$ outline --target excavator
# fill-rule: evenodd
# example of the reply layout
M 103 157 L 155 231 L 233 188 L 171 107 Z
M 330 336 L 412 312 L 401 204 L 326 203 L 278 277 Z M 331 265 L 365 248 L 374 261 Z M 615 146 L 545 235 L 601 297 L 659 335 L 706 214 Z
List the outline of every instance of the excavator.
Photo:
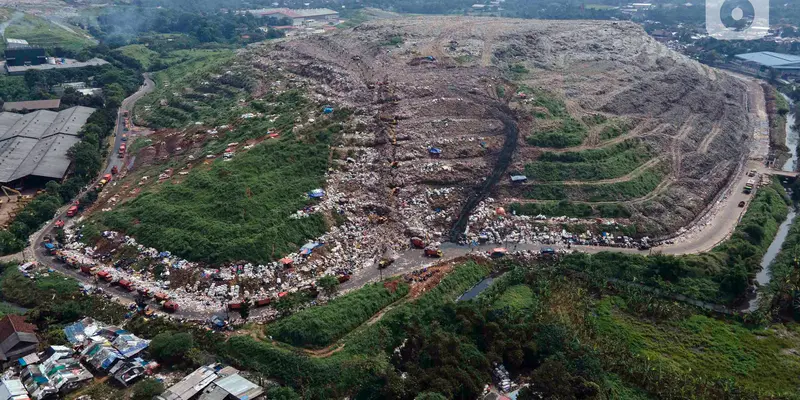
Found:
M 9 193 L 15 194 L 15 195 L 19 196 L 18 200 L 23 197 L 22 196 L 21 192 L 19 191 L 6 186 L 0 186 L 0 187 L 7 198 L 9 203 L 11 202 L 12 198 L 10 194 Z

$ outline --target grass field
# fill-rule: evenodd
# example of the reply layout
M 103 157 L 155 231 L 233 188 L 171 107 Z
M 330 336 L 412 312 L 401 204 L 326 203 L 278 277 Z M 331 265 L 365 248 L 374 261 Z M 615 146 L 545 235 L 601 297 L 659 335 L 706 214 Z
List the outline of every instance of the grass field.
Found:
M 6 30 L 5 37 L 27 40 L 31 45 L 49 48 L 59 47 L 76 51 L 94 44 L 87 33 L 77 27 L 69 26 L 72 32 L 49 21 L 38 17 L 26 14 L 21 20 L 13 22 Z
M 115 51 L 125 56 L 133 58 L 139 62 L 144 70 L 148 70 L 159 56 L 158 53 L 149 49 L 145 45 L 139 44 L 135 44 L 117 48 Z
M 525 310 L 531 308 L 533 304 L 534 295 L 532 290 L 529 286 L 522 284 L 518 284 L 507 288 L 493 304 L 495 308 L 500 309 L 509 308 L 513 310 Z

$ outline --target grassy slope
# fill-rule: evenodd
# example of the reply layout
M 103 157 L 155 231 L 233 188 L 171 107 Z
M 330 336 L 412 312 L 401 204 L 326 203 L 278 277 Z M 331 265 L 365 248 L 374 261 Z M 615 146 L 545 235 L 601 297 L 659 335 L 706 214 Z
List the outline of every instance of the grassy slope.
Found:
M 158 53 L 149 49 L 145 46 L 141 44 L 134 44 L 132 45 L 125 46 L 118 48 L 115 50 L 125 56 L 130 57 L 137 60 L 142 66 L 146 70 L 148 70 L 154 61 L 154 57 L 158 57 Z
M 713 380 L 732 380 L 748 389 L 781 395 L 795 394 L 800 381 L 800 376 L 796 373 L 800 368 L 800 358 L 787 352 L 791 349 L 797 349 L 800 345 L 800 328 L 797 324 L 777 325 L 767 329 L 754 330 L 748 329 L 737 323 L 730 323 L 698 315 L 693 315 L 679 320 L 656 322 L 636 318 L 622 311 L 613 304 L 620 299 L 607 298 L 598 305 L 596 321 L 599 334 L 618 343 L 646 360 L 655 368 L 660 368 L 666 373 L 677 373 L 698 374 Z
M 70 32 L 44 19 L 30 15 L 25 15 L 25 17 L 19 21 L 12 23 L 7 29 L 5 33 L 6 37 L 26 40 L 32 45 L 42 46 L 48 48 L 57 47 L 61 47 L 73 50 L 79 50 L 93 44 L 78 27 L 70 26 L 76 33 Z

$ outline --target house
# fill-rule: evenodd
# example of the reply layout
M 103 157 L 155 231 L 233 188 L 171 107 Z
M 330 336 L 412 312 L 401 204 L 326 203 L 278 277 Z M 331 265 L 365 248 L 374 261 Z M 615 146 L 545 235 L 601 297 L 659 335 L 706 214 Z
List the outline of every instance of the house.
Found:
M 0 400 L 30 400 L 29 395 L 22 382 L 18 379 L 0 379 Z
M 157 400 L 189 400 L 199 393 L 219 377 L 215 369 L 216 365 L 213 364 L 208 366 L 203 366 L 194 371 L 177 383 L 169 388 L 163 393 L 155 398 Z
M 26 322 L 22 316 L 14 315 L 8 315 L 0 320 L 0 361 L 6 361 L 23 357 L 36 351 L 39 342 L 35 334 L 35 326 Z
M 221 377 L 210 384 L 198 400 L 252 400 L 264 393 L 263 388 L 239 375 L 238 370 L 228 367 L 219 372 Z M 228 369 L 236 372 L 231 373 L 232 371 L 224 372 Z M 224 377 L 225 373 L 230 373 L 229 375 Z

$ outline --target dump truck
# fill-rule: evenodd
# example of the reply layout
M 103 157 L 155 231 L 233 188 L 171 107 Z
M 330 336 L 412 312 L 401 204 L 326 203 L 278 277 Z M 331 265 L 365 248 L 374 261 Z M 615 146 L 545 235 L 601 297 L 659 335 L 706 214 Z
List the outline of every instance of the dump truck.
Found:
M 126 279 L 121 279 L 116 283 L 122 288 L 130 292 L 134 291 L 135 290 L 134 286 L 132 282 Z
M 755 180 L 753 179 L 749 179 L 745 185 L 744 188 L 744 193 L 749 194 L 751 193 L 753 189 L 755 184 Z
M 177 303 L 171 300 L 167 301 L 163 304 L 163 309 L 168 312 L 173 312 L 178 311 L 179 307 Z
M 111 170 L 111 172 L 114 176 L 115 175 L 118 173 L 118 167 L 115 165 L 114 165 Z
M 44 248 L 48 251 L 49 254 L 54 255 L 57 249 L 55 245 L 53 243 L 47 242 L 45 243 L 43 243 Z
M 243 305 L 243 302 L 230 302 L 228 305 L 228 309 L 232 311 L 234 310 L 238 310 L 242 309 Z
M 424 255 L 428 257 L 432 257 L 439 258 L 443 256 L 443 254 L 441 250 L 437 247 L 431 246 L 429 246 L 424 249 Z
M 80 267 L 81 272 L 88 274 L 91 274 L 92 272 L 92 268 L 89 266 L 88 266 L 85 265 Z
M 102 279 L 108 282 L 114 281 L 113 280 L 113 276 L 107 271 L 103 270 L 96 272 L 96 276 L 100 279 Z
M 260 299 L 256 301 L 255 305 L 257 306 L 255 307 L 262 307 L 271 304 L 272 298 L 268 297 L 266 298 Z
M 171 298 L 166 293 L 160 292 L 158 293 L 156 293 L 154 297 L 156 301 L 160 302 L 163 301 L 167 301 Z
M 122 143 L 119 147 L 118 152 L 118 157 L 120 158 L 124 158 L 126 149 L 126 143 Z
M 60 219 L 56 221 L 55 226 L 56 228 L 60 228 L 59 229 L 64 227 L 65 223 L 63 220 Z
M 421 249 L 425 247 L 424 243 L 422 239 L 418 237 L 412 237 L 411 240 L 412 245 L 417 248 Z
M 349 281 L 351 277 L 350 275 L 341 275 L 337 277 L 337 279 L 339 283 L 343 283 Z
M 72 205 L 68 210 L 66 215 L 68 216 L 66 217 L 74 217 L 78 212 L 78 206 L 76 205 Z

